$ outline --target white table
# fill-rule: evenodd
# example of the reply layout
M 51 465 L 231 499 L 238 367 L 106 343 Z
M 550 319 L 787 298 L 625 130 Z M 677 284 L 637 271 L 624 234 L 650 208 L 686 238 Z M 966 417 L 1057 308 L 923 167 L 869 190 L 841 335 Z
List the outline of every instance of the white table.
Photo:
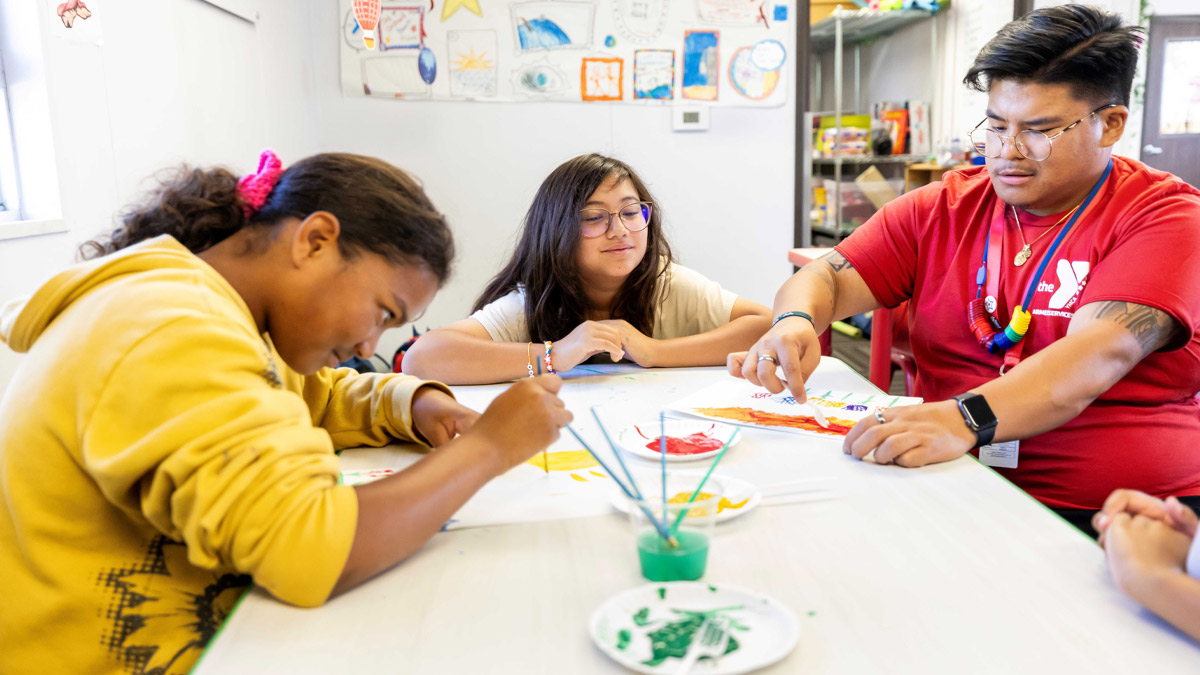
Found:
M 785 660 L 761 673 L 1200 673 L 1200 647 L 1122 595 L 1108 579 L 1101 550 L 1093 542 L 971 457 L 911 471 L 843 456 L 838 440 L 813 439 L 751 428 L 721 464 L 721 472 L 762 485 L 809 476 L 831 476 L 841 497 L 830 501 L 763 507 L 717 528 L 705 581 L 749 587 L 792 608 L 802 623 L 799 645 Z M 586 626 L 593 610 L 616 593 L 643 584 L 625 517 L 614 515 L 441 532 L 406 562 L 318 609 L 295 609 L 256 589 L 246 596 L 209 648 L 195 673 L 625 673 L 590 643 Z M 607 374 L 568 380 L 561 395 L 578 419 L 592 402 L 624 397 L 655 411 L 678 396 L 724 376 L 719 369 L 650 370 L 610 367 Z M 416 455 L 402 447 L 343 452 L 344 469 L 409 465 Z M 840 361 L 825 358 L 810 384 L 840 390 L 877 391 Z M 466 405 L 483 406 L 503 386 L 455 388 Z

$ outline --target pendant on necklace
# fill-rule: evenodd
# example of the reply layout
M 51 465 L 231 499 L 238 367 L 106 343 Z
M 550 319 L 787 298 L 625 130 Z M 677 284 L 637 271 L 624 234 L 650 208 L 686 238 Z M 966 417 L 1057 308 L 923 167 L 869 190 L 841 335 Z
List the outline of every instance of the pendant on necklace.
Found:
M 1019 267 L 1026 263 L 1030 258 L 1032 254 L 1031 248 L 1027 243 L 1016 255 L 1013 262 L 1015 266 Z

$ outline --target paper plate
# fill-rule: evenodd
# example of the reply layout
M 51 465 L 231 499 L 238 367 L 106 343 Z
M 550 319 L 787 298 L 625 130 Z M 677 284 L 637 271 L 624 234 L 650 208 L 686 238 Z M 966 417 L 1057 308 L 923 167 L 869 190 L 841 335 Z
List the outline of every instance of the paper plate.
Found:
M 601 651 L 622 665 L 638 672 L 657 675 L 676 672 L 691 640 L 707 615 L 717 615 L 727 618 L 731 626 L 731 638 L 725 655 L 715 660 L 702 658 L 691 671 L 700 675 L 731 675 L 750 672 L 781 660 L 792 651 L 799 638 L 799 623 L 793 612 L 771 599 L 753 591 L 732 586 L 712 585 L 701 582 L 667 582 L 646 585 L 620 593 L 603 604 L 593 614 L 589 623 L 589 635 Z
M 709 478 L 709 482 L 715 482 L 721 485 L 723 494 L 717 517 L 718 523 L 732 519 L 749 512 L 758 506 L 762 501 L 762 494 L 754 485 L 746 481 L 719 474 L 715 474 Z M 629 513 L 630 503 L 628 499 L 620 489 L 614 487 L 611 498 L 613 506 L 620 512 Z M 635 473 L 639 485 L 654 484 L 650 478 L 643 478 Z
M 624 428 L 618 435 L 616 441 L 620 447 L 634 454 L 657 462 L 661 461 L 657 446 L 655 450 L 648 449 L 647 444 L 656 441 L 660 435 L 660 422 L 656 419 Z M 667 419 L 664 424 L 667 438 L 682 438 L 695 434 L 701 434 L 718 442 L 723 442 L 732 437 L 737 427 L 732 425 L 697 419 Z M 668 451 L 667 462 L 682 462 L 699 460 L 715 456 L 720 450 L 719 446 L 710 451 L 684 455 L 677 455 Z M 734 446 L 740 440 L 741 434 L 731 440 Z

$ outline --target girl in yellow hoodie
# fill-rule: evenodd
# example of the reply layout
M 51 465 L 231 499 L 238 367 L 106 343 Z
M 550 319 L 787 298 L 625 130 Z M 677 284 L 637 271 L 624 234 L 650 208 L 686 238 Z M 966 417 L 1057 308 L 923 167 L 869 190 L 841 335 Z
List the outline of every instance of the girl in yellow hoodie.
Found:
M 523 380 L 497 399 L 482 416 L 456 403 L 443 385 L 399 375 L 364 375 L 333 367 L 353 354 L 369 358 L 383 329 L 403 324 L 424 311 L 449 273 L 454 244 L 444 220 L 409 175 L 379 160 L 347 154 L 316 155 L 283 170 L 269 151 L 256 174 L 240 179 L 223 169 L 183 169 L 127 214 L 108 241 L 85 244 L 87 261 L 60 274 L 26 300 L 10 303 L 0 314 L 0 339 L 25 356 L 0 407 L 0 672 L 186 673 L 245 587 L 253 581 L 285 602 L 312 607 L 413 554 L 484 483 L 548 446 L 571 416 L 555 395 L 562 381 L 552 376 Z M 336 448 L 411 440 L 439 448 L 406 471 L 368 485 L 339 487 Z

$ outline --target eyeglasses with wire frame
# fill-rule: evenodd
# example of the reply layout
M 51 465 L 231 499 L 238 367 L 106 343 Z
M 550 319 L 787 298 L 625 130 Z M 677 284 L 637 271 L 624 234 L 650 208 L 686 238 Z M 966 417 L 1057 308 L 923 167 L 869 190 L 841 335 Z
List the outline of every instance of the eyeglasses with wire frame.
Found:
M 653 206 L 652 202 L 632 202 L 622 206 L 618 211 L 612 212 L 598 208 L 587 208 L 579 210 L 579 219 L 582 235 L 586 238 L 594 238 L 604 235 L 611 229 L 614 217 L 619 218 L 624 227 L 633 233 L 643 230 L 648 226 L 651 216 Z
M 1103 110 L 1121 105 L 1117 103 L 1111 103 L 1097 108 L 1059 131 L 1052 136 L 1036 130 L 1024 130 L 1014 135 L 1004 136 L 990 128 L 983 126 L 988 122 L 987 117 L 969 132 L 970 141 L 978 152 L 988 158 L 996 158 L 1003 154 L 1005 142 L 1010 142 L 1024 158 L 1039 162 L 1046 160 L 1051 154 L 1054 140 L 1090 117 Z

